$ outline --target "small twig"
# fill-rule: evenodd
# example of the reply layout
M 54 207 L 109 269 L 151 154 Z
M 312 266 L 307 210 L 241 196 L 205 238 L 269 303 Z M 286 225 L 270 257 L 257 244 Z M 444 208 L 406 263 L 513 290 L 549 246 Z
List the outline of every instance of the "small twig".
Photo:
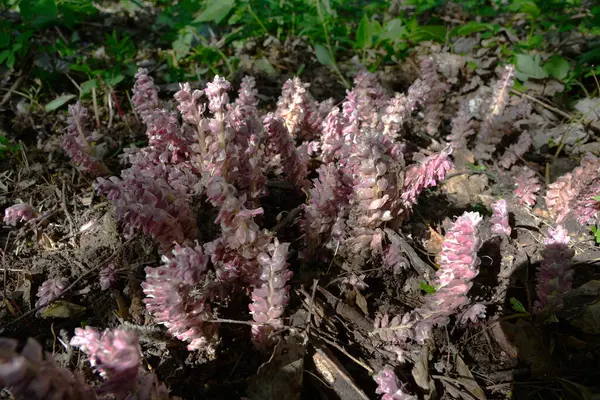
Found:
M 360 360 L 354 357 L 341 346 L 334 342 L 322 336 L 318 335 L 316 337 L 330 345 L 333 346 L 345 355 L 350 359 L 363 368 L 371 374 L 373 374 L 374 370 Z
M 106 93 L 106 104 L 108 105 L 109 113 L 109 120 L 107 126 L 108 129 L 111 129 L 114 115 L 112 103 L 109 93 Z
M 297 217 L 301 212 L 303 210 L 303 206 L 302 205 L 295 208 L 288 213 L 276 226 L 271 229 L 272 232 L 277 233 L 283 228 L 293 221 L 293 219 Z
M 97 128 L 100 128 L 100 121 L 98 107 L 96 90 L 93 86 L 91 90 L 92 92 L 92 96 L 94 113 L 95 117 L 96 125 Z
M 25 78 L 25 75 L 23 75 L 23 70 L 22 70 L 18 73 L 21 74 L 16 80 L 11 87 L 10 87 L 0 103 L 0 108 L 2 107 L 10 100 L 12 93 L 16 93 L 16 92 L 23 82 Z
M 573 117 L 572 115 L 559 109 L 544 102 L 534 97 L 519 91 L 515 89 L 511 89 L 511 92 L 515 94 L 519 95 L 537 103 L 543 107 L 563 117 L 568 119 L 572 119 Z
M 70 236 L 74 235 L 73 234 L 74 226 L 74 222 L 67 208 L 65 190 L 66 188 L 64 178 L 62 182 L 61 201 L 61 206 L 66 216 L 70 226 Z
M 306 332 L 308 334 L 310 334 L 310 329 L 312 325 L 310 322 L 312 321 L 312 317 L 314 313 L 314 303 L 318 281 L 316 278 L 313 282 L 312 292 L 311 294 L 309 306 L 309 312 L 306 321 L 306 327 L 307 325 Z
M 431 375 L 432 378 L 445 381 L 453 385 L 458 388 L 462 387 L 466 388 L 465 384 L 456 379 L 448 377 L 441 375 Z M 460 395 L 466 395 L 472 399 L 477 400 L 477 398 L 467 390 L 462 390 Z M 472 377 L 468 379 L 472 380 Z
M 461 171 L 448 175 L 444 178 L 444 181 L 446 181 L 457 176 L 464 175 L 464 174 L 475 175 L 485 175 L 495 181 L 497 180 L 497 177 L 493 174 L 490 173 L 486 171 L 476 171 L 469 170 L 465 171 Z
M 390 229 L 386 228 L 385 231 L 389 237 L 393 237 L 395 241 L 399 242 L 402 250 L 407 255 L 412 266 L 421 276 L 425 278 L 428 282 L 435 277 L 435 270 L 429 265 L 420 258 L 410 244 L 401 236 L 394 231 Z
M 317 289 L 326 299 L 328 303 L 332 306 L 339 315 L 352 322 L 357 326 L 367 332 L 372 331 L 374 325 L 373 321 L 366 317 L 365 317 L 358 311 L 354 308 L 347 305 L 341 301 L 328 291 L 320 286 L 318 286 Z

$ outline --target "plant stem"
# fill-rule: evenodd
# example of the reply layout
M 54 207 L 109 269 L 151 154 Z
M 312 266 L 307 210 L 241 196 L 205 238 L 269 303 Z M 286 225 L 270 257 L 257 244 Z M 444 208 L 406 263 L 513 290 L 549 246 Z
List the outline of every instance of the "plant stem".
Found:
M 323 29 L 325 36 L 326 42 L 326 46 L 330 54 L 333 64 L 332 66 L 346 88 L 348 88 L 351 86 L 349 84 L 342 74 L 338 67 L 334 56 L 329 38 L 329 35 L 326 22 L 325 21 L 321 7 L 320 0 L 316 0 L 316 4 L 318 13 Z
M 266 35 L 269 35 L 269 31 L 268 30 L 257 15 L 254 12 L 250 4 L 248 4 L 247 8 L 249 12 L 260 26 L 264 31 Z

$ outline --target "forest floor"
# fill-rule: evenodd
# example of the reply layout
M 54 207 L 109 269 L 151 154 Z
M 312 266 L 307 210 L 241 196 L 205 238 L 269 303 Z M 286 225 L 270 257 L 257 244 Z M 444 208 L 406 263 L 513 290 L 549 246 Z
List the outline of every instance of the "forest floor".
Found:
M 507 200 L 512 231 L 509 238 L 482 233 L 480 272 L 469 294 L 472 301 L 487 305 L 487 318 L 475 324 L 436 329 L 434 338 L 397 371 L 409 390 L 426 398 L 493 399 L 595 399 L 600 393 L 600 238 L 593 229 L 568 218 L 564 223 L 575 251 L 573 288 L 552 323 L 540 322 L 533 313 L 536 291 L 536 278 L 548 227 L 556 225 L 543 200 L 547 185 L 577 167 L 586 152 L 600 157 L 600 97 L 600 88 L 586 83 L 587 93 L 548 77 L 524 80 L 511 92 L 511 106 L 527 103 L 533 111 L 520 120 L 513 132 L 529 131 L 534 145 L 517 162 L 534 170 L 542 185 L 535 207 L 525 207 L 514 194 L 514 177 L 494 160 L 478 163 L 469 149 L 453 150 L 454 168 L 439 185 L 423 194 L 400 232 L 400 245 L 410 263 L 409 272 L 391 273 L 375 258 L 367 260 L 359 269 L 332 250 L 325 259 L 307 260 L 300 257 L 305 246 L 302 230 L 297 221 L 306 196 L 271 176 L 268 197 L 260 201 L 265 211 L 260 226 L 277 232 L 280 241 L 291 242 L 291 297 L 279 343 L 267 354 L 258 352 L 250 340 L 248 293 L 239 293 L 212 306 L 222 323 L 217 358 L 203 360 L 155 324 L 143 304 L 144 267 L 160 265 L 160 252 L 149 238 L 139 235 L 125 240 L 111 203 L 94 191 L 94 178 L 72 166 L 59 141 L 67 124 L 66 112 L 34 107 L 30 99 L 15 93 L 35 90 L 35 80 L 6 78 L 2 83 L 7 96 L 0 107 L 0 131 L 8 140 L 0 162 L 0 211 L 21 201 L 33 205 L 40 215 L 33 223 L 16 226 L 0 226 L 2 288 L 0 312 L 1 336 L 20 338 L 35 337 L 60 364 L 80 369 L 91 383 L 99 380 L 68 344 L 74 329 L 88 324 L 101 329 L 127 326 L 139 333 L 144 362 L 170 389 L 172 395 L 187 399 L 274 399 L 283 395 L 290 398 L 355 399 L 379 398 L 372 376 L 394 356 L 372 332 L 378 314 L 396 315 L 418 305 L 427 288 L 422 271 L 436 271 L 443 237 L 456 217 L 469 210 L 491 215 L 490 206 L 498 197 Z M 405 59 L 378 69 L 375 74 L 387 93 L 404 92 L 420 76 L 419 61 L 432 56 L 443 79 L 451 87 L 443 102 L 439 131 L 432 136 L 416 121 L 408 145 L 429 152 L 442 148 L 461 101 L 488 97 L 503 68 L 502 48 L 514 38 L 500 32 L 492 45 L 482 48 L 479 34 L 455 39 L 450 46 L 430 41 L 419 42 Z M 237 56 L 243 61 L 231 80 L 236 89 L 246 73 L 257 77 L 261 110 L 274 111 L 283 83 L 303 65 L 302 78 L 317 101 L 333 98 L 340 105 L 347 91 L 333 69 L 315 60 L 314 49 L 304 37 L 290 37 L 285 40 L 248 41 Z M 106 147 L 104 161 L 115 174 L 122 168 L 119 157 L 131 143 L 144 144 L 144 127 L 130 105 L 129 90 L 117 88 L 97 92 L 83 100 Z M 67 278 L 69 285 L 51 305 L 36 308 L 36 294 L 43 280 L 59 276 Z M 198 201 L 200 238 L 214 236 L 213 218 L 217 215 Z M 118 267 L 119 282 L 108 290 L 99 290 L 99 270 L 112 263 Z M 156 79 L 164 106 L 174 109 L 173 95 L 179 86 Z M 336 60 L 341 73 L 350 79 L 361 69 L 354 57 Z M 165 67 L 150 56 L 136 61 L 158 75 Z M 54 93 L 69 92 L 71 83 L 66 77 L 53 88 Z M 96 35 L 94 26 L 80 34 L 82 43 Z M 499 146 L 504 149 L 514 142 L 517 135 L 508 135 Z M 265 72 L 263 59 L 277 70 L 275 74 Z M 350 277 L 358 278 L 365 286 L 348 284 Z M 205 83 L 201 78 L 190 84 L 201 89 Z M 124 17 L 124 26 L 130 29 L 132 22 Z

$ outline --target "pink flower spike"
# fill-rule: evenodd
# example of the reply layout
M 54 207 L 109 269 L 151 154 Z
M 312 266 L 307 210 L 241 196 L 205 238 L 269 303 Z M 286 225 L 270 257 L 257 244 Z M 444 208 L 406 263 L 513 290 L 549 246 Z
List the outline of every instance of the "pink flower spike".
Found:
M 209 355 L 214 355 L 214 346 L 217 341 L 217 328 L 215 324 L 205 322 L 213 318 L 210 307 L 205 296 L 194 297 L 190 292 L 193 287 L 201 283 L 206 274 L 208 259 L 204 254 L 201 246 L 189 247 L 176 245 L 170 255 L 162 257 L 163 265 L 156 268 L 146 267 L 146 281 L 141 285 L 146 296 L 144 302 L 148 311 L 153 314 L 156 321 L 166 326 L 171 334 L 181 340 L 190 342 L 188 346 L 188 350 L 204 350 Z
M 30 205 L 26 203 L 20 203 L 9 207 L 5 209 L 4 216 L 3 220 L 6 224 L 14 226 L 21 222 L 28 222 L 38 217 L 39 213 Z
M 17 353 L 18 340 L 14 339 L 0 338 L 0 388 L 10 388 L 10 393 L 17 399 L 39 400 L 46 399 L 93 400 L 99 399 L 94 389 L 86 384 L 84 378 L 77 373 L 73 373 L 66 368 L 58 366 L 50 353 L 44 353 L 42 347 L 35 339 L 29 338 L 21 351 Z
M 288 268 L 287 259 L 289 243 L 284 243 L 280 244 L 276 238 L 273 243 L 269 245 L 268 250 L 269 254 L 265 253 L 260 253 L 257 258 L 258 262 L 261 267 L 260 279 L 263 283 L 252 291 L 252 303 L 249 307 L 251 313 L 256 324 L 252 326 L 252 332 L 256 345 L 262 347 L 268 343 L 269 335 L 274 329 L 280 328 L 283 324 L 281 317 L 289 301 L 289 292 L 290 286 L 285 284 L 291 279 L 293 273 Z
M 559 224 L 555 229 L 549 228 L 548 235 L 544 241 L 545 248 L 542 252 L 543 259 L 538 270 L 536 290 L 538 299 L 534 304 L 534 309 L 536 313 L 544 315 L 550 314 L 562 305 L 564 295 L 571 290 L 573 275 L 572 264 L 571 259 L 575 253 L 568 245 L 570 240 L 566 229 Z
M 505 235 L 510 238 L 511 230 L 509 224 L 509 220 L 507 204 L 506 200 L 501 199 L 492 204 L 493 214 L 491 219 L 492 229 L 492 233 L 499 235 Z
M 404 391 L 404 385 L 401 386 L 398 378 L 390 366 L 386 366 L 383 370 L 379 371 L 374 377 L 374 379 L 378 385 L 376 392 L 378 394 L 382 394 L 381 400 L 413 400 L 417 398 Z
M 112 393 L 119 399 L 144 400 L 169 400 L 168 391 L 164 385 L 159 382 L 154 375 L 143 373 L 141 369 L 141 355 L 138 343 L 138 336 L 135 332 L 118 329 L 112 331 L 107 330 L 103 333 L 92 327 L 86 325 L 85 329 L 75 328 L 75 335 L 71 340 L 70 345 L 81 348 L 81 351 L 87 354 L 89 362 L 100 374 L 105 380 L 101 386 L 97 389 L 97 393 L 101 395 Z
M 454 166 L 449 157 L 452 149 L 449 147 L 438 154 L 435 154 L 425 158 L 417 164 L 410 167 L 406 173 L 404 183 L 402 196 L 403 202 L 406 208 L 411 209 L 416 202 L 418 197 L 425 189 L 436 186 L 438 182 L 444 179 L 447 172 L 451 170 Z
M 43 282 L 39 288 L 36 296 L 39 298 L 35 303 L 36 307 L 47 305 L 48 303 L 56 298 L 67 288 L 68 284 L 68 280 L 59 276 L 58 278 L 51 278 Z
M 158 91 L 152 78 L 148 75 L 148 71 L 141 67 L 135 75 L 136 81 L 133 90 L 132 102 L 136 111 L 140 116 L 144 124 L 148 125 L 153 118 L 153 114 L 158 108 Z
M 518 200 L 519 204 L 531 207 L 536 204 L 536 195 L 541 188 L 538 177 L 536 175 L 535 171 L 527 167 L 522 167 L 518 169 L 512 168 L 511 173 L 515 181 L 515 196 Z

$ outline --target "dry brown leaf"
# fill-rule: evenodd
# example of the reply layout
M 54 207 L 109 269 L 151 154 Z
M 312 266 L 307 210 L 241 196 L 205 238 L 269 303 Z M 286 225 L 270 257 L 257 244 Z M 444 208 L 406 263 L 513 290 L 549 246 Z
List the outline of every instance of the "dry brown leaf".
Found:
M 302 335 L 291 335 L 286 338 L 282 338 L 276 345 L 268 361 L 260 366 L 256 375 L 250 380 L 250 384 L 248 390 L 248 397 L 252 399 L 277 400 L 284 398 L 291 400 L 299 399 L 303 383 L 304 367 L 304 358 L 306 351 L 306 338 Z
M 440 234 L 430 226 L 428 227 L 430 235 L 429 239 L 424 242 L 424 248 L 431 254 L 439 255 L 441 251 L 442 247 L 443 240 L 443 236 Z
M 356 291 L 355 296 L 355 300 L 358 307 L 362 310 L 365 315 L 368 315 L 368 307 L 367 302 L 365 298 L 360 292 Z
M 427 345 L 422 347 L 422 348 L 417 359 L 416 358 L 415 363 L 411 371 L 411 373 L 416 382 L 420 387 L 424 389 L 429 390 L 430 386 L 429 383 L 430 377 L 429 379 L 428 367 L 429 349 Z
M 482 197 L 488 185 L 488 177 L 482 174 L 472 175 L 468 172 L 454 176 L 444 182 L 443 187 L 446 192 L 454 197 L 456 202 L 459 207 L 476 203 L 482 201 Z
M 459 375 L 458 380 L 473 396 L 479 400 L 485 400 L 486 398 L 485 393 L 477 383 L 474 377 L 462 358 L 457 354 L 456 357 L 456 370 Z

